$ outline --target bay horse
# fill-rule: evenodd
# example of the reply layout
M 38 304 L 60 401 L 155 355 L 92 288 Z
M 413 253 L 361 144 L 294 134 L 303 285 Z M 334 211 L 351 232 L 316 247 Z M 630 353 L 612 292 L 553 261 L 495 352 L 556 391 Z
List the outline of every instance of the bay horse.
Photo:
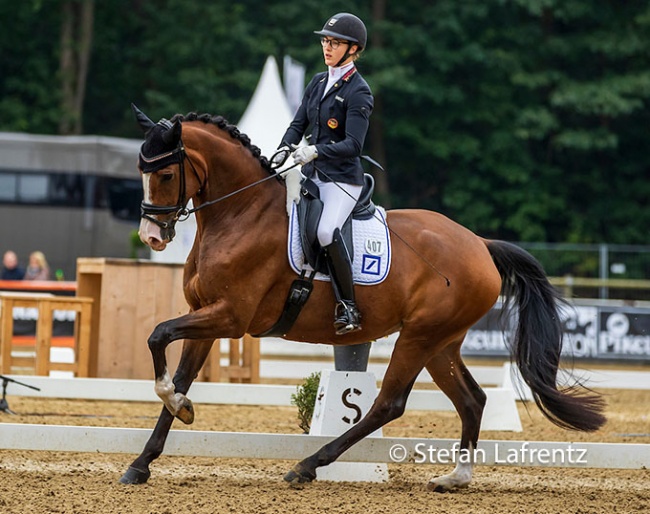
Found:
M 495 303 L 501 293 L 506 307 L 517 311 L 518 320 L 510 350 L 525 382 L 532 390 L 536 404 L 550 421 L 569 430 L 595 431 L 605 423 L 602 398 L 577 386 L 559 390 L 557 381 L 563 330 L 558 313 L 559 295 L 550 284 L 540 264 L 532 256 L 513 244 L 482 238 L 440 214 L 424 210 L 389 210 L 386 217 L 389 229 L 400 237 L 393 240 L 392 266 L 384 283 L 357 288 L 357 301 L 363 316 L 361 331 L 336 337 L 330 314 L 334 312 L 335 300 L 329 283 L 316 282 L 307 304 L 286 336 L 287 340 L 336 345 L 359 344 L 399 332 L 377 399 L 365 417 L 352 428 L 294 466 L 284 478 L 291 483 L 313 481 L 318 467 L 329 465 L 355 443 L 402 414 L 416 378 L 425 367 L 436 384 L 452 401 L 462 422 L 461 450 L 476 449 L 486 396 L 461 359 L 460 347 L 468 331 Z M 186 205 L 191 198 L 196 213 L 197 235 L 184 268 L 184 294 L 191 310 L 186 314 L 157 325 L 148 339 L 155 372 L 155 390 L 165 405 L 143 452 L 136 458 L 119 481 L 130 484 L 145 483 L 150 477 L 149 465 L 161 454 L 174 417 L 189 425 L 195 419 L 192 404 L 186 395 L 216 339 L 263 333 L 279 319 L 290 284 L 296 277 L 287 259 L 288 222 L 285 184 L 273 177 L 273 167 L 243 133 L 219 116 L 191 113 L 155 123 L 133 105 L 136 117 L 145 134 L 139 160 L 144 190 L 139 236 L 152 250 L 162 251 L 174 236 L 174 223 L 187 212 Z M 431 480 L 427 489 L 443 492 L 470 484 L 473 464 L 464 458 L 451 473 Z M 173 341 L 184 339 L 181 359 L 172 381 L 166 366 L 165 348 Z

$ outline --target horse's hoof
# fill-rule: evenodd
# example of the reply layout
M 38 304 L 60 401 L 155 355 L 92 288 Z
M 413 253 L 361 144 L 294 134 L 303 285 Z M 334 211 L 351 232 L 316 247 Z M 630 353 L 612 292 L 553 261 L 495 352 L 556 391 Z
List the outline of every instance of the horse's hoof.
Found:
M 427 490 L 430 491 L 438 493 L 445 493 L 449 491 L 451 489 L 449 489 L 444 486 L 440 484 L 437 484 L 433 482 L 429 482 L 427 485 Z
M 176 417 L 184 423 L 188 425 L 193 423 L 194 419 L 194 410 L 192 402 L 186 397 L 184 397 L 179 409 L 177 413 L 176 412 Z
M 129 485 L 143 484 L 147 482 L 150 476 L 150 471 L 148 470 L 145 471 L 130 467 L 128 469 L 120 479 L 119 482 L 123 484 L 131 484 Z
M 284 480 L 293 486 L 308 483 L 312 481 L 316 478 L 316 474 L 309 473 L 304 471 L 300 472 L 292 469 L 284 476 Z
M 450 492 L 457 489 L 464 489 L 469 487 L 469 483 L 462 483 L 445 481 L 441 480 L 444 477 L 439 477 L 439 478 L 432 480 L 428 483 L 426 487 L 428 491 L 439 493 L 445 493 Z

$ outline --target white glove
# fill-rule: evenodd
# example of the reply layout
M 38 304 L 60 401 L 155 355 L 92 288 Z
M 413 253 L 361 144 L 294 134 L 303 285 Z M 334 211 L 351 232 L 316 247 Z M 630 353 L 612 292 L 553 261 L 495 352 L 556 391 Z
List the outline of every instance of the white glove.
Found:
M 318 157 L 318 153 L 316 148 L 313 144 L 308 146 L 303 146 L 296 149 L 293 155 L 294 162 L 302 165 L 306 164 L 310 162 Z
M 289 146 L 285 145 L 278 149 L 271 158 L 271 163 L 274 168 L 278 168 L 282 166 L 286 161 L 290 154 L 291 154 L 292 150 Z

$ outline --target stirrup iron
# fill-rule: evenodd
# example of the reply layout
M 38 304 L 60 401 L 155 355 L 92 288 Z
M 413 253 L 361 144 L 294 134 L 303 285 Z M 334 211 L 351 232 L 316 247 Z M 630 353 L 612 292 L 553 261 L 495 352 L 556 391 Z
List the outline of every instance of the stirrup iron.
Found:
M 335 308 L 335 318 L 334 325 L 337 335 L 343 335 L 354 331 L 361 330 L 360 319 L 360 314 L 355 303 L 352 302 L 340 301 Z

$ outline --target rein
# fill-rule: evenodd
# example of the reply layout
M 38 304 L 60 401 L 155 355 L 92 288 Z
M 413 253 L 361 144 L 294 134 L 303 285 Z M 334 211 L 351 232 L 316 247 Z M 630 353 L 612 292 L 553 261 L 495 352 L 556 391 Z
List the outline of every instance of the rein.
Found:
M 276 173 L 252 183 L 216 199 L 203 203 L 197 207 L 190 209 L 183 209 L 182 216 L 188 215 L 198 211 L 204 208 L 215 204 L 227 199 L 253 187 L 276 177 L 277 173 Z M 184 221 L 186 218 L 183 219 L 179 221 Z
M 444 279 L 447 287 L 451 285 L 450 279 L 443 273 L 431 262 L 419 252 L 398 233 L 393 228 L 389 227 L 387 222 L 383 220 L 375 214 L 369 212 L 367 207 L 364 208 L 372 215 L 371 216 L 380 222 L 390 233 L 396 237 L 419 258 L 429 267 L 442 278 Z M 314 168 L 340 189 L 345 194 L 354 199 L 349 193 L 336 182 L 325 172 L 316 166 Z M 379 166 L 382 171 L 384 170 Z
M 286 160 L 286 156 L 283 161 L 272 165 L 273 173 L 264 178 L 254 182 L 234 191 L 216 199 L 203 203 L 199 206 L 192 209 L 184 209 L 183 216 L 187 215 L 187 216 L 204 208 L 213 205 L 236 195 L 242 192 L 267 181 L 271 179 L 278 178 L 283 174 L 300 165 L 296 163 L 278 172 L 278 168 L 282 166 Z M 275 156 L 286 151 L 281 149 L 279 149 L 270 160 L 272 161 Z M 179 220 L 183 222 L 186 218 Z
M 284 173 L 300 165 L 296 163 L 280 171 L 277 170 L 286 162 L 289 154 L 286 150 L 280 149 L 271 158 L 273 172 L 268 176 L 215 199 L 204 203 L 191 209 L 187 209 L 184 199 L 186 191 L 186 183 L 184 162 L 186 158 L 201 185 L 197 194 L 201 193 L 207 181 L 207 176 L 202 180 L 186 151 L 181 139 L 176 149 L 147 159 L 140 152 L 140 157 L 147 163 L 155 162 L 178 154 L 178 162 L 180 170 L 179 196 L 176 204 L 172 206 L 163 206 L 141 202 L 141 218 L 149 220 L 161 228 L 161 236 L 172 239 L 175 235 L 175 223 L 187 220 L 190 215 L 200 210 L 218 203 L 274 178 L 278 178 Z M 432 269 L 436 273 L 445 280 L 447 287 L 451 286 L 449 278 L 412 246 L 382 220 L 375 215 L 372 216 L 377 219 L 396 237 Z M 170 214 L 175 213 L 171 219 L 163 222 L 152 216 Z M 336 184 L 321 168 L 314 168 L 331 181 Z M 342 191 L 349 196 L 351 195 L 337 184 Z M 274 159 L 280 154 L 281 160 Z

